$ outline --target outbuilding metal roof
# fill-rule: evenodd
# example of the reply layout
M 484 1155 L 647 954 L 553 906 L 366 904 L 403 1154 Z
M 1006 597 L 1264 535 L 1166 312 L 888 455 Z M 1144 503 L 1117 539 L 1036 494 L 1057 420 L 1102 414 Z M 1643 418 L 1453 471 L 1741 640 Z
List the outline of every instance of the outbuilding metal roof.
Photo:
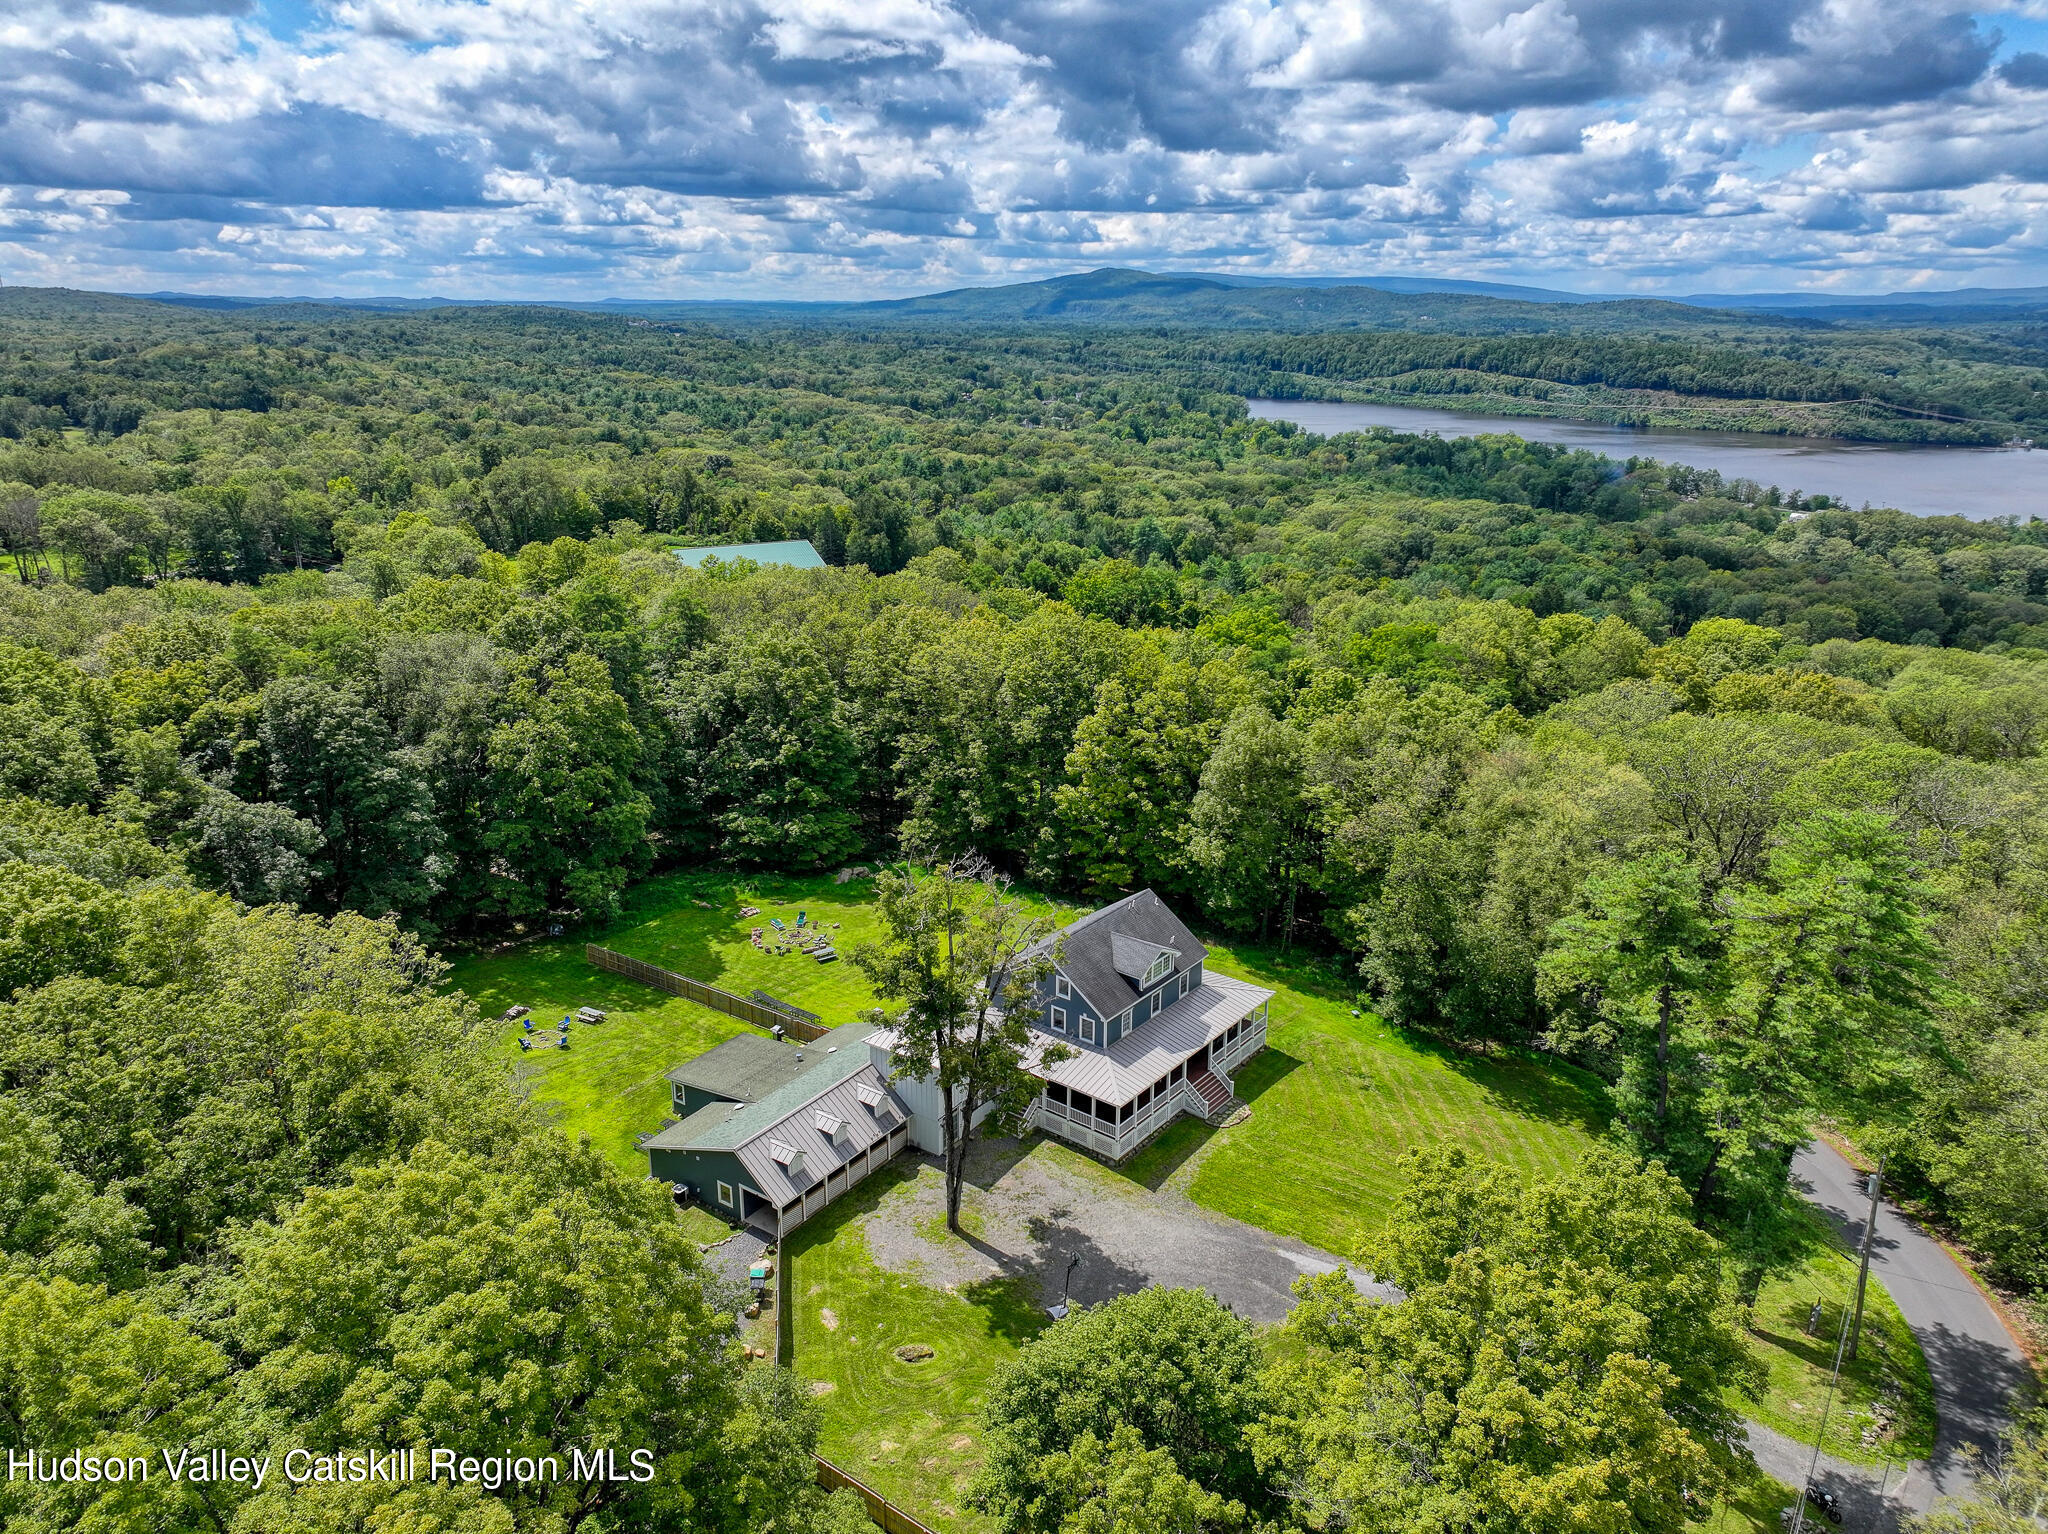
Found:
M 1121 1106 L 1273 997 L 1272 991 L 1205 971 L 1203 984 L 1105 1049 L 1082 1049 L 1058 1065 L 1032 1068 L 1040 1077 L 1110 1104 Z M 1067 1041 L 1033 1027 L 1032 1041 L 1040 1052 Z
M 822 1183 L 831 1174 L 908 1121 L 908 1110 L 885 1086 L 879 1103 L 872 1108 L 863 1104 L 855 1089 L 860 1084 L 881 1085 L 881 1077 L 862 1049 L 859 1070 L 829 1085 L 819 1097 L 799 1107 L 736 1148 L 736 1154 L 758 1192 L 781 1206 Z M 843 1120 L 847 1126 L 844 1141 L 837 1141 L 817 1126 L 819 1117 Z M 795 1156 L 777 1154 L 784 1150 L 796 1152 Z

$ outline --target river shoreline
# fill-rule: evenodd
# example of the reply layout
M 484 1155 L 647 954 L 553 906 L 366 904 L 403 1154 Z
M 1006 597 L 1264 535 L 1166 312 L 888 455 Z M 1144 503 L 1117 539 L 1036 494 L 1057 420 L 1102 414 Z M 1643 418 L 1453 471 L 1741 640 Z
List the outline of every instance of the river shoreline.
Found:
M 1413 406 L 1251 398 L 1245 402 L 1253 418 L 1285 420 L 1323 436 L 1377 428 L 1454 437 L 1508 433 L 1532 441 L 1597 452 L 1621 462 L 1636 456 L 1681 463 L 1783 490 L 1825 494 L 1848 507 L 1891 507 L 1919 516 L 1956 515 L 1975 520 L 2048 517 L 2048 450 L 1789 436 L 1772 433 L 1627 427 L 1541 416 L 1501 416 Z

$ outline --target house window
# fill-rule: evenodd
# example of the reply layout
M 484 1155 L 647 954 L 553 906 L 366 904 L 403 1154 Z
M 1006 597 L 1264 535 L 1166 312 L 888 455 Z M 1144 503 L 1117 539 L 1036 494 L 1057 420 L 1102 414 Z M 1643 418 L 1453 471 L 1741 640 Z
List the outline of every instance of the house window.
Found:
M 1176 999 L 1186 995 L 1188 987 L 1188 977 L 1184 974 L 1177 977 L 1174 983 L 1173 992 Z
M 1142 983 L 1148 986 L 1163 978 L 1171 972 L 1173 964 L 1173 957 L 1170 953 L 1162 952 L 1147 968 Z
M 723 1181 L 719 1181 L 716 1186 L 718 1203 L 724 1207 L 731 1207 L 733 1203 L 733 1189 L 731 1185 Z
M 1133 1116 L 1134 1110 L 1134 1103 L 1127 1102 L 1119 1108 L 1118 1117 L 1120 1124 L 1127 1124 Z
M 1126 1009 L 1119 1018 L 1117 1022 L 1119 1032 L 1128 1032 L 1131 1025 L 1134 1009 Z
M 1067 1032 L 1068 1026 L 1068 1018 L 1066 1009 L 1055 1005 L 1050 1010 L 1050 1024 L 1052 1031 L 1063 1034 Z
M 1071 998 L 1072 992 L 1069 980 L 1062 974 L 1056 980 L 1056 994 L 1058 998 L 1063 1000 Z
M 1057 1083 L 1049 1083 L 1046 1088 L 1047 1097 L 1051 1102 L 1064 1106 L 1068 1100 L 1067 1089 Z
M 1081 1039 L 1086 1042 L 1093 1043 L 1096 1039 L 1095 1019 L 1084 1014 L 1081 1018 L 1079 1024 L 1079 1030 Z

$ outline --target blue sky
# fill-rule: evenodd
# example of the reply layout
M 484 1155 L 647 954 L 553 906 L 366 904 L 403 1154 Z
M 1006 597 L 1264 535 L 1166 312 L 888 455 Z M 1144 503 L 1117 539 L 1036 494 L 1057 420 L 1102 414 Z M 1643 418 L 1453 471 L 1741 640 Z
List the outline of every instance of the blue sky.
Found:
M 1845 291 L 2048 283 L 2048 0 L 1977 12 L 1913 0 L 189 0 L 10 0 L 0 17 L 0 281 L 129 290 L 483 297 L 869 297 L 1024 279 L 1108 265 L 1300 275 L 1388 272 L 1496 279 L 1619 293 L 1804 288 Z

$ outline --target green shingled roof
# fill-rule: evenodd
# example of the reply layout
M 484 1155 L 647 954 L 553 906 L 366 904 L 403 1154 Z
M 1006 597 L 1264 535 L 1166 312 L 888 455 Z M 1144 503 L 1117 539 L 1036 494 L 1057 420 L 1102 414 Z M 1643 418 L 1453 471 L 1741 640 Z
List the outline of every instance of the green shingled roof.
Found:
M 743 1110 L 744 1105 L 731 1102 L 720 1102 L 708 1105 L 676 1124 L 670 1126 L 641 1142 L 641 1149 L 677 1150 L 694 1148 L 696 1138 L 713 1130 L 733 1114 Z
M 727 1040 L 669 1072 L 668 1080 L 679 1086 L 693 1087 L 732 1102 L 754 1103 L 805 1072 L 811 1062 L 802 1048 L 762 1034 L 743 1034 Z
M 864 1040 L 876 1030 L 869 1024 L 846 1025 L 803 1047 L 809 1069 L 757 1102 L 736 1108 L 717 1123 L 708 1122 L 683 1142 L 661 1145 L 661 1149 L 735 1150 L 870 1064 L 870 1055 Z M 661 1140 L 697 1124 L 709 1110 L 702 1110 L 671 1130 L 662 1132 Z

